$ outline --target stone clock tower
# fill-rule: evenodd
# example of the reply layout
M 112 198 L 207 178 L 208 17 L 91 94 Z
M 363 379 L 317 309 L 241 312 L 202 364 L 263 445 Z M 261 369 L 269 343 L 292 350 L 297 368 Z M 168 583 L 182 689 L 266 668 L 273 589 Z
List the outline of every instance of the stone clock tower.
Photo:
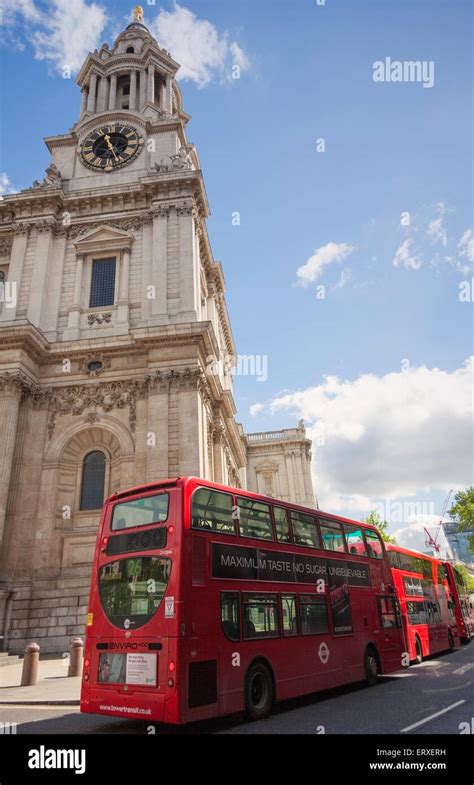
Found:
M 138 8 L 132 21 L 110 49 L 106 44 L 87 58 L 76 80 L 82 95 L 80 117 L 69 133 L 45 139 L 52 158 L 43 181 L 0 202 L 0 393 L 0 648 L 19 652 L 29 640 L 38 640 L 43 651 L 65 650 L 72 635 L 83 633 L 93 549 L 102 500 L 117 490 L 160 478 L 190 474 L 270 493 L 315 506 L 309 469 L 310 443 L 302 427 L 269 434 L 245 434 L 235 419 L 232 380 L 226 359 L 237 356 L 224 297 L 224 279 L 220 262 L 214 261 L 205 224 L 209 209 L 197 152 L 186 136 L 188 120 L 175 77 L 179 66 L 151 35 Z

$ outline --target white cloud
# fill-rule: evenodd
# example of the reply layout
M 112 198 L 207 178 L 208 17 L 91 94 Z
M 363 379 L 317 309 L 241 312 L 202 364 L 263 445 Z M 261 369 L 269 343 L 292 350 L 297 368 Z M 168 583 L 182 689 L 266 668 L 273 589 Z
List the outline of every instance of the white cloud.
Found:
M 459 256 L 464 259 L 468 260 L 470 262 L 474 262 L 474 235 L 471 229 L 469 229 L 464 232 L 460 241 L 458 245 Z
M 428 224 L 427 233 L 433 243 L 441 243 L 445 248 L 448 242 L 448 237 L 446 229 L 444 226 L 444 216 L 447 210 L 444 203 L 440 202 L 437 206 L 437 217 L 432 219 Z
M 107 23 L 107 16 L 105 10 L 95 2 L 89 3 L 84 0 L 48 0 L 47 7 L 44 11 L 34 4 L 33 0 L 0 0 L 3 26 L 11 27 L 19 20 L 25 25 L 27 38 L 33 46 L 35 59 L 47 61 L 54 71 L 62 72 L 66 66 L 74 73 L 80 69 L 88 53 L 99 46 L 102 33 Z
M 431 220 L 428 226 L 428 234 L 434 242 L 440 242 L 444 246 L 446 246 L 448 241 L 447 234 L 446 230 L 443 225 L 443 221 L 442 217 L 440 217 Z
M 66 66 L 74 73 L 80 69 L 88 53 L 98 47 L 100 43 L 100 38 L 107 21 L 106 12 L 96 3 L 89 4 L 83 0 L 55 0 L 52 4 L 52 11 L 44 28 L 36 31 L 32 35 L 31 39 L 34 46 L 36 59 L 49 61 L 57 71 L 61 71 Z
M 474 362 L 473 356 L 460 368 L 450 373 L 436 368 L 420 367 L 379 377 L 374 374 L 364 374 L 353 381 L 344 381 L 334 376 L 326 377 L 323 384 L 276 397 L 264 407 L 272 413 L 286 411 L 306 421 L 309 436 L 313 439 L 315 488 L 322 508 L 335 511 L 351 509 L 365 514 L 376 506 L 377 500 L 407 498 L 429 488 L 446 491 L 461 488 L 471 483 L 472 441 L 472 390 Z
M 410 249 L 412 245 L 412 241 L 407 238 L 397 250 L 392 264 L 396 267 L 402 266 L 408 269 L 418 270 L 422 265 L 422 260 L 420 256 L 412 253 Z
M 249 68 L 249 60 L 243 51 L 235 41 L 230 41 L 227 33 L 220 34 L 214 25 L 207 20 L 198 18 L 191 10 L 175 3 L 171 12 L 161 9 L 157 17 L 150 24 L 150 29 L 162 47 L 169 51 L 174 59 L 182 65 L 178 75 L 178 79 L 192 81 L 202 88 L 209 84 L 217 76 L 223 78 L 231 78 L 232 65 L 238 65 L 242 71 Z
M 4 196 L 12 193 L 16 193 L 18 189 L 15 188 L 6 172 L 0 172 L 0 200 Z
M 40 21 L 41 17 L 41 13 L 36 7 L 33 0 L 0 0 L 0 24 L 8 26 L 15 24 L 17 16 L 23 17 L 27 21 Z
M 333 263 L 342 261 L 353 251 L 353 247 L 345 243 L 337 243 L 331 242 L 315 250 L 313 254 L 304 265 L 298 268 L 297 273 L 298 282 L 301 286 L 306 287 L 312 282 L 316 281 L 320 276 L 324 268 Z
M 408 521 L 407 525 L 400 527 L 391 532 L 396 539 L 398 545 L 411 549 L 416 550 L 422 553 L 432 551 L 432 548 L 427 544 L 425 527 L 440 546 L 440 556 L 451 558 L 451 549 L 443 530 L 439 525 L 441 519 L 439 515 L 421 514 L 410 517 Z
M 251 415 L 251 416 L 255 416 L 259 414 L 259 413 L 265 409 L 264 404 L 260 403 L 256 403 L 251 406 L 250 405 L 249 411 Z

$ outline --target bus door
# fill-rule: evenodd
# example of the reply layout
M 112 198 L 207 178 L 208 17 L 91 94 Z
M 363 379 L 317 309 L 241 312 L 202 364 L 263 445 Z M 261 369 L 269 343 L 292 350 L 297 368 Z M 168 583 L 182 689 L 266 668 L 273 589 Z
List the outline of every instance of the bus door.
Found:
M 381 636 L 379 640 L 379 645 L 382 653 L 393 662 L 398 660 L 402 666 L 401 659 L 403 640 L 402 620 L 399 605 L 397 598 L 392 595 L 377 596 L 378 611 L 381 628 Z

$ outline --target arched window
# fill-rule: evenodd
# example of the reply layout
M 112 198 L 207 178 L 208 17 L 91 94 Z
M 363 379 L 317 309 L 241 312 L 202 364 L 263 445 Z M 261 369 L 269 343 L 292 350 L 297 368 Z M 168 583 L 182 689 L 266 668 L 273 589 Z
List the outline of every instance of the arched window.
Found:
M 135 51 L 133 46 L 131 46 L 126 49 L 126 53 L 134 53 L 134 51 Z
M 90 453 L 85 457 L 83 463 L 81 492 L 80 507 L 80 511 L 101 509 L 104 499 L 104 491 L 106 459 L 104 453 L 99 451 L 95 451 Z

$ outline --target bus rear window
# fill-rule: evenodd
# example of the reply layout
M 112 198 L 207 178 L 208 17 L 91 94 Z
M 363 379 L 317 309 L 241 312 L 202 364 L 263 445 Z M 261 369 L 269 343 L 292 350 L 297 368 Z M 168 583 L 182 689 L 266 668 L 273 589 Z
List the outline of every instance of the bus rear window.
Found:
M 146 624 L 157 611 L 160 606 L 169 581 L 171 569 L 171 559 L 157 557 L 136 557 L 116 561 L 105 565 L 99 571 L 99 588 L 101 601 L 104 612 L 111 623 L 118 627 L 128 629 L 136 629 Z
M 115 505 L 112 518 L 111 529 L 114 531 L 149 525 L 156 523 L 161 523 L 167 520 L 169 508 L 169 493 L 160 493 L 162 494 L 124 502 Z

